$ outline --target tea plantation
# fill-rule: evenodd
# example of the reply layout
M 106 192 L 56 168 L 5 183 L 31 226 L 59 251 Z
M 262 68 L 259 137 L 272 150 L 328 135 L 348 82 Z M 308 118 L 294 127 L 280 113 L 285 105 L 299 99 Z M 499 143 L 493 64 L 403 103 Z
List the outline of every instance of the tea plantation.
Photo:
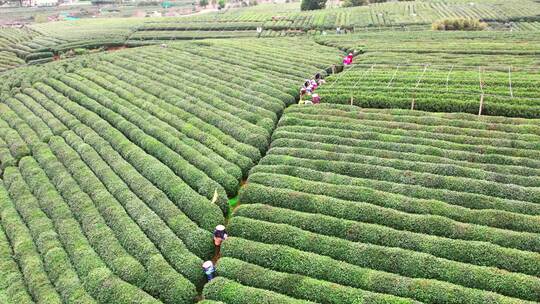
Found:
M 386 2 L 341 9 L 332 2 L 327 9 L 301 12 L 299 3 L 271 3 L 180 17 L 124 18 L 93 18 L 0 28 L 0 304 L 163 303 L 240 304 L 309 303 L 332 304 L 350 303 L 503 304 L 540 303 L 540 26 L 540 2 L 532 0 L 516 1 L 415 0 Z M 439 19 L 464 17 L 489 23 L 485 31 L 434 31 L 430 24 Z M 301 87 L 318 73 L 324 80 L 315 91 L 321 98 L 320 104 L 303 104 L 312 96 L 300 96 Z M 216 225 L 225 225 L 228 237 L 216 249 L 214 237 Z M 201 265 L 211 259 L 217 276 L 209 281 Z M 342 65 L 348 52 L 355 56 L 352 65 Z

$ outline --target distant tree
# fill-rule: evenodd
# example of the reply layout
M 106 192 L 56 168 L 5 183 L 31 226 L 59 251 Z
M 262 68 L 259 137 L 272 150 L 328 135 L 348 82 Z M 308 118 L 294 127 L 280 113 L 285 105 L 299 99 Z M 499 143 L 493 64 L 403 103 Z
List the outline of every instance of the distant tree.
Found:
M 344 7 L 350 7 L 366 5 L 370 3 L 370 1 L 368 0 L 345 0 L 342 5 Z
M 199 4 L 201 7 L 206 8 L 206 7 L 209 3 L 209 1 L 207 0 L 199 0 Z
M 225 0 L 218 0 L 218 9 L 223 9 L 225 6 Z
M 301 5 L 301 10 L 304 11 L 309 10 L 313 10 L 324 9 L 326 4 L 326 0 L 302 0 Z

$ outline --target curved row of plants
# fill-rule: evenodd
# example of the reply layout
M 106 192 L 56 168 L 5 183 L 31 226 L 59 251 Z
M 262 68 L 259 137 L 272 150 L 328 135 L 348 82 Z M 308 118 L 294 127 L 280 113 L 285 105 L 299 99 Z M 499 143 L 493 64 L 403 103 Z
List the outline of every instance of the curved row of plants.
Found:
M 320 52 L 303 58 L 296 42 L 287 40 L 271 44 L 245 40 L 241 42 L 186 44 L 167 49 L 157 47 L 93 56 L 91 61 L 75 60 L 67 64 L 52 63 L 39 70 L 32 67 L 24 68 L 33 76 L 6 78 L 10 82 L 3 85 L 0 113 L 0 157 L 2 180 L 0 187 L 0 299 L 8 302 L 83 303 L 194 303 L 205 281 L 200 264 L 214 255 L 212 232 L 216 225 L 224 223 L 228 198 L 236 195 L 240 183 L 268 147 L 270 136 L 282 111 L 295 100 L 295 85 L 308 75 L 336 61 L 341 53 L 333 48 L 320 47 Z M 237 56 L 243 56 L 250 64 L 236 63 Z M 286 74 L 287 68 L 296 63 L 292 74 Z M 224 55 L 215 58 L 209 49 Z M 233 70 L 231 77 L 222 77 Z
M 535 144 L 540 134 L 538 120 L 475 116 L 464 114 L 432 114 L 402 110 L 365 110 L 352 106 L 323 104 L 314 106 L 293 106 L 288 108 L 279 123 L 268 154 L 250 172 L 247 185 L 240 194 L 241 206 L 236 209 L 228 228 L 232 237 L 225 241 L 217 273 L 224 278 L 206 286 L 205 295 L 214 300 L 231 301 L 227 292 L 216 291 L 213 286 L 226 286 L 232 281 L 240 283 L 235 289 L 256 288 L 256 292 L 277 293 L 291 298 L 283 302 L 310 301 L 318 303 L 414 303 L 533 303 L 540 295 L 538 259 L 540 250 L 536 189 L 538 174 L 536 161 L 540 147 Z
M 476 68 L 433 68 L 428 65 L 424 66 L 381 66 L 371 65 L 354 66 L 345 71 L 343 75 L 327 78 L 331 85 L 321 87 L 320 94 L 323 100 L 328 103 L 351 104 L 362 107 L 381 108 L 399 108 L 438 112 L 462 112 L 474 114 L 480 112 L 486 115 L 538 118 L 540 106 L 540 94 L 535 84 L 539 80 L 537 74 L 532 71 L 512 72 L 510 66 L 507 71 L 486 71 Z

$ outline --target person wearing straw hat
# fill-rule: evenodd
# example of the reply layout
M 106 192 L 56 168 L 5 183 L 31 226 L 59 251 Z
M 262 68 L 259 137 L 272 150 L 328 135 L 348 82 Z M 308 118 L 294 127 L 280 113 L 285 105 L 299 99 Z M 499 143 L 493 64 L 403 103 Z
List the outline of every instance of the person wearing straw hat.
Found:
M 214 265 L 212 261 L 208 260 L 209 261 L 205 261 L 202 265 L 203 271 L 204 272 L 206 276 L 208 281 L 211 281 L 214 277 L 215 279 L 215 269 Z
M 222 242 L 227 239 L 228 236 L 224 225 L 217 225 L 213 234 L 213 238 L 215 246 L 218 248 L 220 247 Z

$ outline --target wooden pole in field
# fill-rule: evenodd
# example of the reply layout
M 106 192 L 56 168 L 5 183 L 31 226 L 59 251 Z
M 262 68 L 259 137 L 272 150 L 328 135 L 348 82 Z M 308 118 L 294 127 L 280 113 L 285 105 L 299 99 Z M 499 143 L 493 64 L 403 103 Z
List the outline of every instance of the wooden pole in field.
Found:
M 417 88 L 423 79 L 426 71 L 429 65 L 427 63 L 424 67 L 424 69 L 416 84 L 415 88 Z
M 360 82 L 364 77 L 364 76 L 373 71 L 375 64 L 373 64 L 370 69 L 364 72 L 356 82 L 350 90 L 351 90 L 351 94 L 350 105 L 353 105 L 354 100 L 353 96 L 354 92 L 354 90 Z
M 375 64 L 373 64 L 370 68 L 370 69 L 364 72 L 354 85 L 351 89 L 352 90 L 354 90 L 360 82 L 360 81 L 364 79 L 364 78 L 367 74 L 372 72 L 374 68 Z
M 480 98 L 480 102 L 478 115 L 481 116 L 482 114 L 484 99 L 484 80 L 482 79 L 482 75 L 483 71 L 482 67 L 479 67 L 479 84 L 481 92 Z
M 484 93 L 482 93 L 480 97 L 480 102 L 479 111 L 478 115 L 481 116 L 482 114 L 483 105 L 484 99 Z
M 427 71 L 428 65 L 429 64 L 426 64 L 422 73 L 417 81 L 417 82 L 414 88 L 412 101 L 411 104 L 411 110 L 414 110 L 415 104 L 416 95 L 416 91 L 419 85 L 423 79 L 424 76 L 426 71 Z
M 508 70 L 509 79 L 509 83 L 510 95 L 512 98 L 514 97 L 513 94 L 512 84 L 511 73 L 512 66 L 510 66 Z
M 387 88 L 391 86 L 400 66 L 399 63 L 396 67 L 396 70 L 395 70 L 393 75 L 387 86 Z
M 450 75 L 454 67 L 454 65 L 452 65 L 448 73 L 446 83 L 446 89 L 448 93 L 449 90 L 449 81 Z

